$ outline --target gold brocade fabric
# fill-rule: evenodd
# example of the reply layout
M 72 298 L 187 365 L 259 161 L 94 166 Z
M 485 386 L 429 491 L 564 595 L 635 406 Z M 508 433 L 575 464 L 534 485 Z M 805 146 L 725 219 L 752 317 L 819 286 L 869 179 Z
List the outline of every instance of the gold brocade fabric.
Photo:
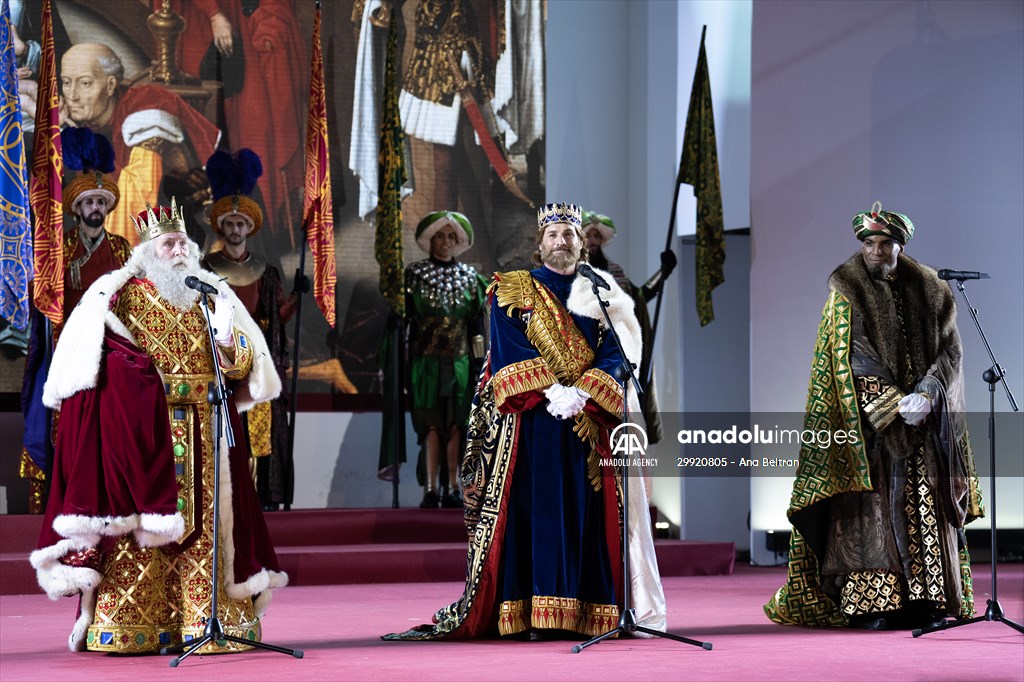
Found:
M 546 379 L 553 374 L 564 385 L 574 385 L 588 393 L 604 409 L 613 414 L 622 414 L 623 398 L 621 386 L 601 370 L 590 369 L 595 353 L 567 310 L 547 288 L 536 281 L 528 271 L 497 273 L 489 290 L 494 292 L 498 305 L 507 308 L 509 316 L 517 315 L 526 325 L 526 336 L 541 358 L 512 365 L 513 374 L 506 376 L 508 368 L 503 368 L 494 376 L 499 407 L 510 396 L 548 386 L 553 382 Z M 588 477 L 594 490 L 600 490 L 601 480 L 597 447 L 600 429 L 589 414 L 582 411 L 575 416 L 574 434 L 589 444 Z
M 474 20 L 466 14 L 472 10 L 464 0 L 419 0 L 416 11 L 414 47 L 407 64 L 403 88 L 417 98 L 447 106 L 451 105 L 465 78 L 460 67 L 463 52 L 468 55 L 477 88 L 489 99 L 493 97 L 493 69 L 485 62 L 479 38 L 472 34 Z
M 907 579 L 907 596 L 909 600 L 928 600 L 937 604 L 945 604 L 945 597 L 941 538 L 935 496 L 928 480 L 924 460 L 923 446 L 911 458 L 905 490 L 905 510 L 908 521 L 909 553 L 911 562 L 910 573 Z
M 814 431 L 842 429 L 862 433 L 859 408 L 853 373 L 850 364 L 850 345 L 851 305 L 838 292 L 832 291 L 824 307 L 814 352 L 804 425 L 805 429 Z M 842 493 L 870 490 L 871 485 L 867 453 L 862 441 L 828 448 L 816 442 L 803 445 L 789 510 L 790 516 L 821 501 Z M 846 626 L 846 618 L 834 602 L 822 591 L 819 560 L 795 527 L 791 535 L 787 581 L 764 607 L 766 615 L 776 623 L 825 626 Z
M 525 600 L 504 601 L 500 605 L 498 626 L 499 634 L 503 636 L 515 634 L 531 629 L 545 629 L 569 631 L 592 637 L 611 631 L 618 625 L 619 609 L 616 604 L 593 604 L 573 598 L 534 595 L 529 605 Z
M 866 373 L 855 377 L 852 364 L 851 341 L 851 304 L 843 295 L 833 289 L 823 312 L 812 368 L 804 427 L 810 429 L 849 430 L 858 434 L 858 442 L 822 448 L 813 444 L 803 446 L 788 516 L 795 522 L 789 551 L 788 580 L 763 608 L 770 619 L 781 624 L 844 626 L 849 616 L 897 611 L 918 602 L 963 618 L 973 615 L 973 590 L 967 548 L 958 546 L 958 535 L 943 506 L 941 484 L 929 464 L 936 456 L 924 431 L 910 431 L 909 448 L 883 452 L 879 490 L 871 496 L 874 483 L 867 475 L 869 469 L 865 433 L 885 438 L 884 428 L 898 419 L 897 403 L 918 373 L 908 355 L 902 390 L 893 387 L 892 380 Z M 814 531 L 817 513 L 834 525 L 822 556 L 833 564 L 824 568 L 801 529 Z M 899 296 L 893 294 L 903 337 L 909 337 Z M 971 478 L 969 500 L 976 501 L 976 478 Z M 872 441 L 874 448 L 891 447 L 888 441 Z M 831 498 L 829 507 L 814 505 Z
M 271 436 L 272 414 L 270 401 L 254 405 L 246 414 L 251 452 L 252 457 L 263 457 L 268 456 L 272 453 Z
M 903 397 L 896 387 L 875 376 L 855 376 L 859 404 L 872 427 L 876 430 L 881 430 L 894 421 L 898 416 L 899 400 Z
M 679 183 L 692 185 L 697 202 L 696 245 L 696 306 L 701 326 L 709 324 L 714 318 L 712 290 L 724 281 L 725 246 L 723 209 L 712 98 L 709 73 L 704 43 L 702 38 L 693 82 L 684 132 L 683 150 L 678 177 Z
M 45 513 L 46 479 L 45 473 L 33 462 L 27 450 L 23 449 L 20 457 L 19 478 L 28 479 L 29 485 L 29 514 L 41 514 Z
M 211 406 L 206 401 L 206 382 L 214 371 L 203 315 L 198 305 L 182 312 L 165 304 L 148 281 L 130 281 L 122 290 L 113 310 L 167 379 L 168 405 L 178 490 L 178 508 L 187 522 L 182 542 L 188 543 L 183 552 L 175 553 L 169 548 L 141 548 L 131 536 L 120 537 L 112 549 L 104 554 L 101 570 L 103 577 L 96 594 L 94 620 L 86 635 L 87 650 L 124 653 L 143 653 L 202 636 L 211 607 L 214 473 Z M 225 553 L 229 547 L 222 536 L 220 551 L 219 619 L 226 633 L 257 642 L 262 635 L 250 598 L 232 599 L 224 588 Z M 233 365 L 222 368 L 227 377 L 238 377 L 248 372 L 252 356 L 239 351 Z M 199 653 L 221 653 L 248 649 L 244 645 L 210 642 Z
M 847 616 L 862 615 L 897 611 L 903 607 L 903 601 L 900 576 L 892 571 L 880 570 L 850 572 L 843 587 L 841 597 L 843 613 Z
M 512 396 L 527 392 L 545 388 L 556 382 L 556 378 L 542 358 L 533 358 L 528 360 L 507 365 L 496 372 L 492 381 L 496 404 L 501 406 Z
M 854 571 L 847 575 L 841 594 L 841 610 L 847 616 L 897 611 L 913 602 L 927 601 L 940 607 L 946 602 L 942 552 L 942 541 L 934 492 L 927 478 L 923 447 L 910 457 L 907 482 L 904 487 L 905 504 L 904 509 L 908 525 L 909 574 L 905 576 L 888 570 Z M 960 581 L 967 584 L 970 580 L 970 566 L 960 566 Z M 969 609 L 970 600 L 969 588 L 964 590 L 964 608 Z

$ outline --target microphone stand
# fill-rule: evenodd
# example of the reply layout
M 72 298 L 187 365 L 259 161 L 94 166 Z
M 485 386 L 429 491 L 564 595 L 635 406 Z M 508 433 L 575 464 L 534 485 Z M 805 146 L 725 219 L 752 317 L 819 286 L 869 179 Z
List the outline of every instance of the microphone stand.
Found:
M 963 280 L 958 278 L 957 287 L 966 303 L 977 330 L 985 346 L 992 365 L 983 372 L 983 380 L 988 384 L 989 402 L 988 428 L 990 469 L 990 502 L 991 584 L 991 597 L 987 602 L 985 614 L 970 619 L 945 621 L 939 625 L 913 630 L 911 636 L 916 637 L 933 632 L 950 629 L 983 621 L 999 621 L 1024 634 L 1024 626 L 1007 618 L 998 598 L 997 581 L 997 571 L 996 482 L 995 413 L 994 405 L 995 383 L 1002 382 L 1012 409 L 1016 413 L 1019 408 L 1005 379 L 1005 372 L 996 359 L 978 318 L 977 311 L 971 303 L 966 293 Z
M 295 330 L 293 336 L 293 352 L 291 368 L 291 387 L 289 397 L 289 413 L 284 478 L 284 496 L 283 511 L 290 511 L 294 493 L 294 454 L 299 368 L 300 342 L 303 296 L 306 292 L 304 287 L 295 286 L 296 297 L 295 312 Z M 299 250 L 299 263 L 295 273 L 295 285 L 305 277 L 305 265 L 306 251 L 308 247 L 308 229 L 312 212 L 303 220 L 301 248 Z
M 406 444 L 405 417 L 405 403 L 403 391 L 406 368 L 404 359 L 406 346 L 405 322 L 403 318 L 393 320 L 395 324 L 393 331 L 392 346 L 392 364 L 393 372 L 392 381 L 393 403 L 392 408 L 395 421 L 393 425 L 395 430 L 394 443 L 392 454 L 392 508 L 399 509 L 400 459 L 399 454 L 403 452 Z
M 160 649 L 161 655 L 183 653 L 169 662 L 170 667 L 177 667 L 180 662 L 212 641 L 218 643 L 225 641 L 256 648 L 265 649 L 302 658 L 303 651 L 284 648 L 227 634 L 222 627 L 218 615 L 219 572 L 220 564 L 219 548 L 220 454 L 222 432 L 229 448 L 235 445 L 234 431 L 226 414 L 226 401 L 230 393 L 224 382 L 217 353 L 217 345 L 210 316 L 207 292 L 201 292 L 201 301 L 207 323 L 208 340 L 210 344 L 215 377 L 209 388 L 208 400 L 213 406 L 214 415 L 213 446 L 214 476 L 212 509 L 212 539 L 211 614 L 205 621 L 204 634 L 198 638 Z
M 621 470 L 623 502 L 623 517 L 621 541 L 623 565 L 623 607 L 618 624 L 614 629 L 571 647 L 572 653 L 579 653 L 584 649 L 620 633 L 642 632 L 654 636 L 670 639 L 711 650 L 712 644 L 645 627 L 637 622 L 635 611 L 631 606 L 631 597 L 629 547 L 629 457 L 625 456 L 621 464 Z M 592 290 L 599 303 L 608 329 L 623 361 L 614 373 L 623 390 L 623 423 L 627 422 L 629 417 L 628 398 L 629 381 L 630 379 L 638 395 L 642 392 L 638 381 L 633 372 L 635 365 L 627 360 L 619 337 L 613 325 L 608 312 L 609 303 L 600 296 L 598 282 L 591 280 Z M 595 274 L 596 279 L 601 277 Z

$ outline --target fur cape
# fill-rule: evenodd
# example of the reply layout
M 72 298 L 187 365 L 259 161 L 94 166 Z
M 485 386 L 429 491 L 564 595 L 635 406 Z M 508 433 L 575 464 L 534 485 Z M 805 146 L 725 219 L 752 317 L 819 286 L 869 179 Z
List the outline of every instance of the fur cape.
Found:
M 866 335 L 885 364 L 898 381 L 904 373 L 905 356 L 909 355 L 918 378 L 932 368 L 942 353 L 954 353 L 952 360 L 959 366 L 962 351 L 956 325 L 956 308 L 952 293 L 947 283 L 937 277 L 936 271 L 901 253 L 898 257 L 896 273 L 902 283 L 905 335 L 901 329 L 900 320 L 889 292 L 889 283 L 871 278 L 859 253 L 833 271 L 829 279 L 829 286 L 844 296 L 851 304 L 855 313 L 863 318 Z
M 983 513 L 974 462 L 966 430 L 961 347 L 952 292 L 933 270 L 901 254 L 897 266 L 902 313 L 902 323 L 888 282 L 872 279 L 858 254 L 832 272 L 829 282 L 831 291 L 819 324 L 804 422 L 805 430 L 856 430 L 860 438 L 826 444 L 803 443 L 788 512 L 794 530 L 790 546 L 788 580 L 763 608 L 770 619 L 781 624 L 845 626 L 848 618 L 823 590 L 820 573 L 830 515 L 829 497 L 874 490 L 864 430 L 869 428 L 854 397 L 857 356 L 867 356 L 879 375 L 886 374 L 901 393 L 924 391 L 933 397 L 929 429 L 938 438 L 927 441 L 931 462 L 942 462 L 943 486 L 936 489 L 937 503 L 943 506 L 945 520 L 956 529 Z M 878 433 L 882 448 L 896 456 L 908 449 L 907 426 L 898 418 Z M 956 565 L 955 550 L 950 563 Z
M 57 344 L 43 393 L 43 402 L 48 407 L 58 409 L 64 399 L 80 391 L 96 387 L 100 367 L 105 327 L 137 345 L 136 340 L 120 320 L 110 310 L 111 299 L 133 277 L 142 276 L 141 258 L 136 253 L 123 267 L 100 277 L 88 289 L 70 316 L 62 332 L 62 338 L 73 342 Z M 253 352 L 253 366 L 249 375 L 235 393 L 235 401 L 239 412 L 244 412 L 257 403 L 275 399 L 281 392 L 281 382 L 274 365 L 262 331 L 230 288 L 221 283 L 215 274 L 200 270 L 196 275 L 200 280 L 226 291 L 234 307 L 234 326 L 246 334 L 252 344 Z
M 643 350 L 641 328 L 635 314 L 635 302 L 616 282 L 613 276 L 608 272 L 597 268 L 592 269 L 609 285 L 610 291 L 602 291 L 602 297 L 608 301 L 608 313 L 622 346 L 625 357 L 634 366 L 633 373 L 638 376 Z M 597 298 L 593 294 L 591 281 L 578 274 L 572 285 L 567 304 L 568 311 L 574 314 L 604 322 L 604 316 Z M 629 410 L 631 414 L 640 414 L 640 407 L 634 391 L 629 390 Z
M 86 631 L 92 622 L 100 574 L 92 568 L 66 566 L 59 561 L 67 553 L 95 547 L 102 536 L 116 536 L 132 533 L 141 547 L 157 547 L 176 541 L 184 530 L 184 523 L 180 513 L 169 516 L 142 514 L 126 517 L 106 518 L 61 515 L 54 519 L 53 529 L 66 538 L 53 545 L 38 549 L 31 554 L 30 562 L 36 570 L 38 582 L 51 599 L 81 593 L 80 614 L 69 636 L 69 649 L 77 651 L 84 649 Z M 101 277 L 89 288 L 67 321 L 53 356 L 43 395 L 44 405 L 59 410 L 63 400 L 81 391 L 97 387 L 101 367 L 105 327 L 138 346 L 136 339 L 110 310 L 111 299 L 133 277 L 142 276 L 141 260 L 138 250 L 124 266 Z M 249 376 L 234 390 L 235 401 L 239 412 L 280 395 L 281 383 L 262 332 L 235 294 L 212 273 L 201 271 L 195 274 L 200 280 L 226 290 L 235 311 L 233 325 L 247 336 L 252 345 L 253 363 Z M 263 568 L 240 584 L 233 580 L 233 506 L 227 443 L 221 439 L 221 496 L 220 500 L 221 534 L 227 545 L 223 569 L 227 593 L 235 599 L 253 595 L 256 617 L 263 615 L 271 599 L 272 590 L 287 585 L 288 574 Z

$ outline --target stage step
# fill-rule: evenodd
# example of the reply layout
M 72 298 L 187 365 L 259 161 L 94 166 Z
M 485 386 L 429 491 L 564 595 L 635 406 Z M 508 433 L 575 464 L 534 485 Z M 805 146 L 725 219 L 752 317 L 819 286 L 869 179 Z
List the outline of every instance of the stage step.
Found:
M 375 509 L 336 509 L 332 510 L 300 510 L 266 513 L 266 520 L 283 570 L 288 573 L 291 585 L 312 585 L 448 581 L 460 581 L 465 578 L 466 542 L 461 510 Z M 37 543 L 42 517 L 29 515 L 2 515 L 0 524 L 0 594 L 28 594 L 40 592 L 27 557 Z M 654 543 L 662 576 L 719 575 L 732 574 L 735 555 L 734 543 L 659 540 Z

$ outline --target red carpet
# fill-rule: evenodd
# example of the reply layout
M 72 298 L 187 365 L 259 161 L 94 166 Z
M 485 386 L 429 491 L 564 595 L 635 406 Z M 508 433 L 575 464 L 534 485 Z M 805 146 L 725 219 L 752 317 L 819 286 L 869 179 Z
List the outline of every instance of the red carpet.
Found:
M 986 622 L 915 639 L 906 631 L 876 633 L 777 626 L 766 620 L 759 608 L 784 579 L 784 570 L 738 566 L 733 575 L 665 578 L 670 630 L 687 637 L 714 643 L 712 652 L 664 639 L 606 641 L 575 655 L 570 653 L 571 642 L 516 642 L 492 641 L 416 643 L 381 642 L 378 636 L 428 620 L 431 613 L 457 596 L 462 586 L 458 582 L 287 588 L 278 592 L 265 620 L 265 641 L 306 651 L 302 660 L 270 652 L 251 652 L 224 656 L 192 657 L 173 670 L 158 656 L 128 657 L 68 652 L 64 643 L 76 609 L 73 599 L 51 602 L 41 595 L 0 596 L 0 680 L 95 680 L 137 682 L 147 680 L 462 680 L 827 680 L 837 682 L 845 680 L 1024 680 L 1024 637 L 1003 624 Z M 1000 566 L 999 598 L 1010 619 L 1024 621 L 1024 564 Z M 975 588 L 981 607 L 990 588 L 988 566 L 975 565 Z
M 289 574 L 292 586 L 411 582 L 460 581 L 465 577 L 466 542 L 461 510 L 377 509 L 336 509 L 332 510 L 299 510 L 265 514 L 283 571 Z M 41 523 L 41 516 L 17 515 L 0 515 L 0 594 L 35 594 L 40 592 L 28 560 L 29 553 L 35 548 Z M 733 544 L 724 542 L 657 541 L 656 548 L 662 575 L 671 576 L 729 574 L 733 568 L 735 549 Z

